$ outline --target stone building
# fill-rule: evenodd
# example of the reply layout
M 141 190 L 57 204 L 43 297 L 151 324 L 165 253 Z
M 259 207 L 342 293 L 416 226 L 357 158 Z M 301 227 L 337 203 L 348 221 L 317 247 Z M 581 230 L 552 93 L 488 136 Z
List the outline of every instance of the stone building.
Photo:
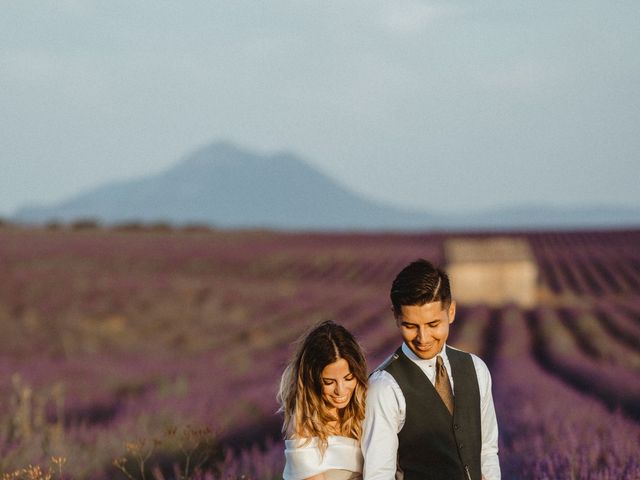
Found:
M 447 262 L 447 271 L 450 277 L 453 298 L 461 305 L 485 304 L 496 307 L 512 303 L 524 307 L 533 307 L 537 301 L 537 285 L 538 271 L 536 262 L 528 242 L 522 238 L 496 237 L 486 238 L 453 238 L 445 241 L 445 254 Z

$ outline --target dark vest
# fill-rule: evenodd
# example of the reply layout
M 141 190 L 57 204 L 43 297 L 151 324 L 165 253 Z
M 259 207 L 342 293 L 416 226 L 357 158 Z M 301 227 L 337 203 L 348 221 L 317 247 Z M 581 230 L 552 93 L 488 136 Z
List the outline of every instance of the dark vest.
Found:
M 405 480 L 481 480 L 480 455 L 481 447 L 480 398 L 477 378 L 472 358 L 469 354 L 447 347 L 447 354 L 450 364 L 455 385 L 454 410 L 453 417 L 449 412 L 432 384 L 421 369 L 403 354 L 401 347 L 382 368 L 392 375 L 400 387 L 406 400 L 406 416 L 404 425 L 399 434 L 398 464 L 403 473 Z

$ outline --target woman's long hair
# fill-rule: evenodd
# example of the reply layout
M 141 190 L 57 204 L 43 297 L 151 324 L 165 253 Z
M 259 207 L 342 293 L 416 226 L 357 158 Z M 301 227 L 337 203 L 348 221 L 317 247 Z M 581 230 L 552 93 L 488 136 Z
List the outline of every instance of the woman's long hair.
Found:
M 351 333 L 343 327 L 331 321 L 325 321 L 313 328 L 302 340 L 282 376 L 277 397 L 284 415 L 283 432 L 286 438 L 310 439 L 318 436 L 321 450 L 326 450 L 328 435 L 336 434 L 360 440 L 362 433 L 362 422 L 364 418 L 367 377 L 367 367 L 365 358 L 362 350 Z M 325 367 L 341 358 L 347 361 L 351 373 L 357 381 L 350 401 L 344 409 L 339 410 L 337 417 L 330 413 L 322 396 L 322 372 Z M 337 420 L 337 430 L 329 431 L 329 423 Z

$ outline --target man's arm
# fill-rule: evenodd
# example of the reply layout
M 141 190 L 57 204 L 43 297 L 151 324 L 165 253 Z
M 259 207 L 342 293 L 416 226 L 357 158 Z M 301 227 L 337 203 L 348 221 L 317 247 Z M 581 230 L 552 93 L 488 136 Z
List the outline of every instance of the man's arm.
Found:
M 498 428 L 496 415 L 491 391 L 492 383 L 490 373 L 485 363 L 474 355 L 474 363 L 476 370 L 480 392 L 481 436 L 482 434 L 481 461 L 481 469 L 482 475 L 485 480 L 500 480 L 501 476 L 498 454 Z
M 390 374 L 384 371 L 378 371 L 370 376 L 366 402 L 366 412 L 363 427 L 362 449 L 364 458 L 363 480 L 394 480 L 396 475 L 397 463 L 398 439 L 397 435 L 404 422 L 405 410 L 405 402 L 400 389 L 395 380 Z

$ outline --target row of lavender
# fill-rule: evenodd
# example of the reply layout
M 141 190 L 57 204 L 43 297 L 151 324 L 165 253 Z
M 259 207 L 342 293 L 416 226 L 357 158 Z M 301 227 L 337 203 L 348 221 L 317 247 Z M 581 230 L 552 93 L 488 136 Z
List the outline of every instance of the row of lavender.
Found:
M 76 478 L 115 478 L 111 460 L 122 455 L 125 441 L 157 437 L 179 425 L 212 425 L 218 440 L 228 447 L 226 457 L 214 459 L 229 476 L 245 474 L 258 478 L 276 478 L 282 466 L 281 444 L 276 442 L 280 420 L 274 398 L 278 377 L 293 342 L 314 321 L 329 317 L 337 319 L 353 330 L 367 350 L 372 367 L 396 346 L 397 338 L 387 305 L 388 282 L 402 265 L 420 255 L 442 263 L 442 235 L 287 235 L 262 232 L 183 234 L 172 233 L 52 232 L 0 230 L 0 325 L 2 336 L 2 399 L 2 436 L 0 469 L 6 470 L 56 454 L 68 457 L 67 472 Z M 612 431 L 603 427 L 609 422 L 637 444 L 637 422 L 606 411 L 605 405 L 633 414 L 618 398 L 618 386 L 638 378 L 634 363 L 625 363 L 637 340 L 637 292 L 628 281 L 623 295 L 613 290 L 579 297 L 576 304 L 549 305 L 530 313 L 493 311 L 483 307 L 462 309 L 454 330 L 453 345 L 483 354 L 493 367 L 503 435 L 503 466 L 512 478 L 540 478 L 546 467 L 548 478 L 571 478 L 568 472 L 586 468 L 600 473 L 591 478 L 632 478 L 638 467 L 624 451 L 615 457 L 593 454 L 594 443 L 609 448 Z M 603 259 L 635 255 L 628 245 L 639 237 L 633 232 L 613 232 L 582 241 L 583 234 L 538 234 L 529 236 L 537 255 L 550 261 L 576 251 L 585 243 Z M 559 437 L 549 419 L 567 409 L 555 401 L 561 391 L 570 399 L 572 422 L 562 427 L 569 432 L 587 431 L 557 459 L 540 443 L 533 456 L 520 449 L 530 441 L 551 443 Z M 577 365 L 607 366 L 607 375 L 617 379 L 619 372 L 631 372 L 626 381 L 609 382 L 600 395 L 585 391 L 559 356 L 540 351 L 540 344 L 575 360 Z M 538 383 L 524 384 L 511 366 L 519 362 L 531 366 Z M 179 447 L 154 453 L 158 465 L 179 462 Z M 554 330 L 561 325 L 576 348 L 566 352 Z M 582 414 L 575 413 L 575 403 L 589 406 Z M 536 420 L 536 411 L 550 411 L 549 416 Z M 628 278 L 611 267 L 612 278 Z M 599 340 L 590 346 L 589 335 L 595 332 Z M 578 467 L 571 455 L 585 457 Z M 518 335 L 527 348 L 516 349 Z M 530 388 L 550 394 L 530 394 Z
M 274 397 L 279 374 L 289 354 L 291 342 L 311 324 L 326 317 L 343 319 L 355 331 L 364 330 L 373 349 L 385 333 L 364 326 L 385 315 L 379 287 L 401 264 L 420 254 L 439 256 L 439 242 L 435 239 L 431 252 L 420 239 L 395 236 L 365 236 L 277 235 L 265 232 L 186 234 L 176 233 L 129 233 L 102 231 L 58 232 L 11 229 L 0 232 L 0 322 L 2 349 L 2 404 L 3 420 L 0 469 L 7 470 L 32 461 L 45 461 L 50 454 L 68 457 L 67 470 L 77 478 L 103 471 L 106 478 L 114 473 L 110 463 L 124 451 L 124 442 L 147 437 L 157 439 L 176 425 L 211 425 L 225 445 L 240 447 L 278 435 L 280 421 Z
M 577 478 L 627 479 L 640 478 L 640 253 L 637 247 L 640 243 L 640 231 L 595 232 L 553 232 L 527 235 L 541 271 L 541 289 L 553 292 L 544 296 L 539 306 L 531 311 L 510 310 L 502 313 L 499 353 L 493 366 L 497 407 L 501 415 L 503 467 L 508 478 L 562 479 Z
M 603 402 L 601 397 L 576 389 L 561 360 L 554 356 L 551 361 L 536 355 L 541 334 L 544 341 L 551 344 L 547 351 L 555 350 L 556 355 L 567 352 L 558 351 L 562 343 L 546 336 L 549 332 L 540 333 L 531 316 L 514 307 L 498 310 L 479 307 L 462 310 L 452 333 L 452 343 L 481 355 L 490 364 L 494 381 L 494 395 L 501 431 L 500 450 L 503 479 L 526 479 L 569 480 L 578 478 L 628 480 L 640 478 L 640 459 L 638 452 L 640 425 L 621 410 L 613 391 L 608 391 L 611 401 Z M 283 464 L 281 443 L 276 442 L 263 449 L 250 449 L 228 459 L 223 471 L 233 477 L 240 471 L 252 478 L 277 478 Z M 544 309 L 533 314 L 543 316 L 550 313 Z M 619 388 L 620 384 L 609 387 Z
M 640 251 L 637 247 L 640 243 L 640 232 L 636 230 L 629 231 L 571 232 L 553 232 L 542 234 L 531 234 L 526 236 L 532 246 L 541 271 L 543 281 L 556 294 L 570 293 L 595 297 L 611 295 L 638 295 L 640 291 Z

